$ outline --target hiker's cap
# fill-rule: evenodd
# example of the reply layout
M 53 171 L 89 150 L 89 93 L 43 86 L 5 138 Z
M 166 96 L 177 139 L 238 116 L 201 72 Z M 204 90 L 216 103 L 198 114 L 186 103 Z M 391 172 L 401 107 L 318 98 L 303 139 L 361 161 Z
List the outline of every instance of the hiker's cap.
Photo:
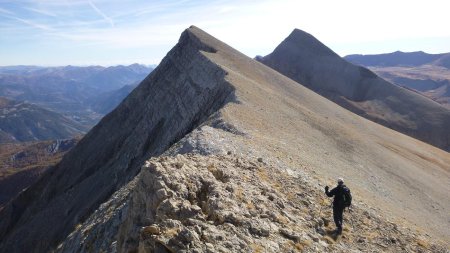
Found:
M 338 184 L 343 184 L 344 183 L 343 178 L 338 178 L 337 180 Z

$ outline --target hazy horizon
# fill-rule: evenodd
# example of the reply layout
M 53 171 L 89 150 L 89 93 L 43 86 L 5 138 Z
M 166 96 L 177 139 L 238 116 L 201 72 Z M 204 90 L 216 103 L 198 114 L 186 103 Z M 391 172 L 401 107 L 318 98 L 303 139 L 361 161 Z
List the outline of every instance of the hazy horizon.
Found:
M 34 65 L 39 66 L 84 66 L 99 65 L 104 66 L 127 65 L 135 63 L 147 65 L 157 64 L 176 43 L 182 31 L 191 25 L 195 25 L 240 51 L 250 57 L 269 54 L 295 27 L 313 35 L 341 56 L 352 54 L 375 54 L 402 51 L 406 52 L 421 51 L 434 54 L 450 52 L 450 31 L 443 28 L 443 24 L 450 23 L 450 18 L 446 13 L 447 2 L 438 0 L 430 1 L 425 5 L 420 1 L 392 1 L 364 2 L 351 0 L 344 3 L 332 1 L 297 1 L 291 0 L 271 1 L 267 0 L 229 1 L 218 0 L 208 1 L 200 0 L 190 1 L 176 0 L 147 2 L 143 0 L 119 1 L 95 0 L 76 0 L 68 1 L 46 0 L 0 1 L 0 66 Z
M 77 67 L 103 67 L 107 68 L 108 67 L 125 66 L 129 66 L 135 64 L 142 65 L 146 67 L 154 68 L 159 64 L 147 64 L 135 62 L 136 63 L 126 64 L 119 64 L 121 63 L 116 64 L 106 65 L 90 64 L 82 65 L 72 64 L 52 65 L 28 65 L 24 64 L 12 65 L 0 65 L 0 68 L 13 67 L 37 67 L 41 68 L 54 67 L 70 67 L 68 66 Z
M 115 64 L 106 64 L 102 65 L 96 64 L 87 64 L 83 65 L 79 64 L 80 65 L 74 64 L 65 64 L 57 65 L 59 64 L 53 65 L 30 65 L 26 64 L 10 65 L 0 65 L 0 67 L 4 68 L 5 67 L 40 67 L 44 68 L 49 67 L 66 67 L 70 66 L 77 67 L 106 67 L 125 66 L 129 66 L 135 64 L 143 65 L 143 66 L 152 68 L 156 68 L 159 64 L 159 62 L 157 63 L 149 63 L 151 64 L 135 62 L 133 63 L 127 63 L 123 64 L 119 63 Z M 427 54 L 433 54 L 428 52 L 420 51 L 412 51 L 404 52 L 406 51 L 401 51 L 399 52 L 406 53 L 423 52 Z M 397 52 L 395 51 L 391 52 L 379 53 L 381 54 L 387 54 Z M 432 53 L 435 54 L 439 54 L 450 53 L 450 52 L 443 52 L 439 53 Z M 342 57 L 351 55 L 353 54 L 348 54 L 346 55 L 339 55 Z M 362 54 L 365 55 L 373 55 L 371 54 Z M 358 54 L 360 53 L 356 53 L 354 54 Z

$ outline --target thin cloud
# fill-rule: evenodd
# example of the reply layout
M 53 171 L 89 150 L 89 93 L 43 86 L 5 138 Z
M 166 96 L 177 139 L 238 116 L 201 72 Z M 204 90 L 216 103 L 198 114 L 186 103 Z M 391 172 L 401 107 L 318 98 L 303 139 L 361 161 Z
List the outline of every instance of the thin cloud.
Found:
M 13 16 L 7 15 L 2 15 L 2 16 L 12 20 L 15 20 L 32 27 L 35 28 L 37 28 L 41 30 L 48 31 L 53 31 L 55 30 L 51 27 L 47 25 L 41 24 L 36 22 L 21 18 Z
M 24 7 L 24 9 L 40 14 L 47 16 L 53 17 L 57 17 L 57 15 L 46 10 L 32 8 L 30 7 Z
M 103 19 L 109 23 L 110 23 L 111 27 L 114 27 L 114 21 L 104 13 L 91 1 L 88 2 L 90 6 L 91 6 L 94 11 L 102 17 L 103 17 Z
M 0 8 L 0 13 L 9 14 L 9 15 L 13 15 L 16 14 L 6 9 L 2 8 Z
M 80 45 L 93 45 L 102 46 L 103 48 L 118 49 L 125 49 L 146 47 L 158 45 L 166 45 L 168 41 L 175 43 L 178 36 L 178 32 L 185 28 L 185 26 L 178 27 L 180 26 L 163 25 L 155 27 L 149 27 L 144 25 L 137 27 L 115 28 L 114 30 L 108 29 L 109 30 L 101 29 L 81 29 L 77 31 L 71 31 L 70 33 L 64 32 L 56 32 L 52 34 L 66 40 L 73 41 Z
M 14 19 L 30 26 L 36 28 L 46 31 L 53 31 L 53 29 L 49 26 L 41 24 L 35 22 L 20 18 L 14 17 L 12 18 Z

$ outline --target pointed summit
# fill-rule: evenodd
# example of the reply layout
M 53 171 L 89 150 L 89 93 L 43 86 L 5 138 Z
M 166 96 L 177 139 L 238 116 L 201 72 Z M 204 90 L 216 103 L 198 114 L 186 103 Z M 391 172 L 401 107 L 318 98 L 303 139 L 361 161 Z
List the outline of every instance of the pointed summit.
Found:
M 261 62 L 285 75 L 345 108 L 373 121 L 448 151 L 450 147 L 450 132 L 446 130 L 450 128 L 450 110 L 433 101 L 411 91 L 401 88 L 382 79 L 367 68 L 356 66 L 346 61 L 308 33 L 295 29 L 272 53 L 260 59 Z
M 183 32 L 180 37 L 178 44 L 183 47 L 191 47 L 197 50 L 200 50 L 213 53 L 217 51 L 214 47 L 214 44 L 217 44 L 218 41 L 197 27 L 195 26 L 191 26 Z
M 296 28 L 291 33 L 278 47 L 289 47 L 290 50 L 300 50 L 304 53 L 313 54 L 319 56 L 338 56 L 338 55 L 317 39 L 310 34 L 306 32 Z

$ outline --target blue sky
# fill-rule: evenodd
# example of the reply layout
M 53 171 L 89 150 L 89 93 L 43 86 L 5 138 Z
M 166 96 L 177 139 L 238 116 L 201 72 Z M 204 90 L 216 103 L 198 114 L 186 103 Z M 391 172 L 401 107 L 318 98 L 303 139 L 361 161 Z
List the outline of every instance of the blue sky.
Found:
M 392 1 L 385 0 L 373 1 L 351 0 L 340 1 L 332 0 L 229 0 L 190 1 L 176 0 L 160 1 L 138 0 L 44 0 L 8 1 L 0 0 L 0 65 L 43 65 L 47 66 L 64 65 L 109 65 L 138 63 L 149 64 L 157 64 L 177 41 L 182 31 L 191 25 L 195 25 L 251 57 L 268 54 L 296 27 L 312 34 L 342 56 L 354 53 L 372 54 L 396 51 L 416 51 L 420 50 L 431 53 L 450 52 L 450 16 L 448 12 L 450 5 L 445 0 L 411 1 L 402 0 Z

